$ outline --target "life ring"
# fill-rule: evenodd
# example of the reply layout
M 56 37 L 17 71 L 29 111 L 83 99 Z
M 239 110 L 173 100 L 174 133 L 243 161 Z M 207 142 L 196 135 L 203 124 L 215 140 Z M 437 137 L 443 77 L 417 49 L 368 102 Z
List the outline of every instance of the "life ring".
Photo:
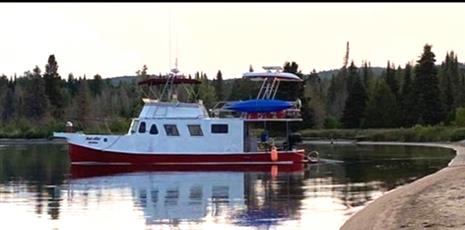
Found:
M 319 154 L 320 156 L 319 152 L 315 151 L 312 151 L 308 153 L 305 156 L 305 161 L 308 163 L 314 163 L 319 162 Z

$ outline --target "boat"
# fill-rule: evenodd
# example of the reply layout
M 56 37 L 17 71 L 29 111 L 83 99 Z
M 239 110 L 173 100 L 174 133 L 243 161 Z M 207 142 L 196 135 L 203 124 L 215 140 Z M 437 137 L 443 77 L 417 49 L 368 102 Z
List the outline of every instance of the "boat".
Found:
M 237 102 L 224 102 L 222 107 L 211 110 L 211 116 L 201 100 L 191 101 L 184 101 L 178 100 L 178 92 L 183 85 L 188 95 L 192 95 L 193 89 L 188 87 L 201 83 L 197 80 L 189 78 L 180 73 L 176 66 L 170 73 L 160 77 L 154 77 L 138 82 L 139 86 L 149 89 L 143 101 L 144 105 L 138 117 L 133 118 L 127 133 L 123 135 L 103 135 L 85 134 L 81 132 L 54 132 L 53 137 L 66 139 L 69 147 L 68 151 L 71 164 L 101 164 L 130 165 L 134 164 L 157 165 L 248 165 L 289 164 L 316 162 L 318 159 L 309 155 L 304 149 L 298 149 L 294 146 L 301 140 L 300 136 L 289 132 L 288 122 L 302 121 L 300 114 L 299 101 L 293 102 L 282 101 L 274 98 L 280 82 L 284 81 L 303 82 L 300 78 L 294 74 L 281 72 L 279 68 L 273 67 L 265 67 L 266 73 L 257 73 L 251 72 L 243 74 L 243 80 L 263 81 L 260 91 L 256 99 Z M 268 130 L 264 129 L 260 140 L 252 131 L 253 123 L 270 121 L 286 123 L 286 140 L 281 144 L 268 136 Z M 226 117 L 221 115 L 225 110 L 236 115 Z

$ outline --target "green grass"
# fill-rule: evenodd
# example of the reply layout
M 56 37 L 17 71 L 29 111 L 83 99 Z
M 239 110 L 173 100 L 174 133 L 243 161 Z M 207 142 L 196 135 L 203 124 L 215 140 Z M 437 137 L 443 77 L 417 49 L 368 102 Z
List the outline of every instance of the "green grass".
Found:
M 308 129 L 299 131 L 304 139 L 309 140 L 347 139 L 362 141 L 388 141 L 411 142 L 429 142 L 452 141 L 459 141 L 465 139 L 465 127 L 445 126 L 424 126 L 418 125 L 411 128 L 383 129 Z M 45 124 L 36 123 L 23 119 L 18 119 L 16 121 L 0 125 L 0 138 L 50 138 L 54 132 L 65 131 L 65 122 L 50 121 Z M 81 130 L 86 133 L 99 134 L 123 134 L 127 132 L 131 121 L 130 119 L 116 119 L 108 122 L 97 122 L 89 123 L 85 125 L 77 124 L 76 130 Z M 254 131 L 259 134 L 260 129 Z
M 0 125 L 0 138 L 9 138 L 13 139 L 18 138 L 30 139 L 39 138 L 51 138 L 54 132 L 61 132 L 65 131 L 65 122 L 54 121 L 50 121 L 46 123 L 34 122 L 28 121 L 24 119 L 19 119 L 9 123 L 4 123 Z M 75 130 L 82 131 L 86 133 L 99 134 L 123 134 L 127 132 L 130 124 L 130 119 L 117 119 L 107 122 L 88 122 L 85 124 L 75 123 Z
M 312 139 L 316 140 L 339 139 L 348 139 L 360 141 L 387 141 L 410 142 L 429 142 L 452 141 L 465 140 L 465 127 L 433 126 L 422 126 L 418 125 L 412 128 L 382 129 L 322 129 L 316 130 L 308 129 L 300 131 L 304 139 L 310 140 Z

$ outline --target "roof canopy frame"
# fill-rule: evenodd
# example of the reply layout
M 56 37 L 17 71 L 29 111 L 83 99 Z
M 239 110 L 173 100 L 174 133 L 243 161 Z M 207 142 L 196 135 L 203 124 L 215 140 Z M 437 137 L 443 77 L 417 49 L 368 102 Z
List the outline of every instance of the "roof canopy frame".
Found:
M 152 94 L 154 98 L 158 98 L 158 100 L 163 101 L 172 101 L 174 93 L 176 89 L 177 85 L 187 85 L 202 84 L 199 80 L 188 78 L 182 75 L 172 72 L 162 77 L 154 78 L 147 79 L 138 83 L 138 85 L 142 86 L 144 85 L 148 86 L 150 92 L 149 92 L 148 98 L 150 98 L 150 93 Z M 162 86 L 161 91 L 158 95 L 155 89 L 154 91 L 151 86 Z M 188 97 L 189 96 L 194 95 L 186 89 Z M 147 94 L 144 90 L 142 94 Z

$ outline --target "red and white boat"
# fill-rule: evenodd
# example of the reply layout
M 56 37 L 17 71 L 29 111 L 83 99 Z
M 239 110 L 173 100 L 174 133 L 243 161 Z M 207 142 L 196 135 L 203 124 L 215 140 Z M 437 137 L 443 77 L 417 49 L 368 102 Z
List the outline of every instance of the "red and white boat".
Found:
M 261 140 L 252 134 L 253 123 L 274 121 L 281 122 L 301 121 L 298 103 L 293 103 L 291 108 L 287 108 L 279 111 L 263 112 L 254 112 L 248 107 L 247 112 L 228 109 L 228 106 L 242 102 L 223 103 L 224 107 L 213 109 L 211 117 L 201 101 L 193 103 L 177 101 L 177 91 L 180 85 L 187 85 L 200 84 L 197 80 L 184 77 L 174 70 L 163 78 L 151 78 L 138 83 L 147 88 L 160 88 L 158 95 L 143 98 L 144 106 L 138 117 L 133 119 L 128 132 L 123 135 L 98 135 L 64 132 L 54 132 L 54 138 L 66 138 L 69 145 L 69 156 L 72 164 L 138 164 L 161 165 L 249 165 L 272 164 L 292 164 L 318 160 L 311 157 L 302 149 L 295 149 L 294 145 L 298 138 L 290 134 L 287 127 L 287 140 L 284 146 L 276 144 L 264 134 Z M 280 72 L 278 68 L 266 68 L 266 73 L 246 73 L 243 77 L 247 79 L 263 81 L 260 91 L 255 101 L 266 102 L 262 106 L 274 100 L 280 81 L 293 81 L 297 83 L 303 81 L 294 74 Z

